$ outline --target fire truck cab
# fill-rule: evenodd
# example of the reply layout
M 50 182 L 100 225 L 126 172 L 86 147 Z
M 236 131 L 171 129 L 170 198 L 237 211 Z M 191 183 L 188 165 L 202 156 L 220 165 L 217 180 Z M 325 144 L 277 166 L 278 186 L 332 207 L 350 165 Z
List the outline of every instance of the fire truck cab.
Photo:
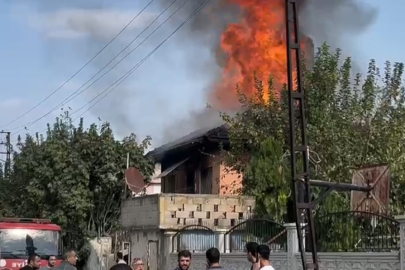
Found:
M 41 265 L 46 267 L 48 256 L 56 256 L 58 266 L 61 262 L 62 250 L 61 227 L 55 224 L 52 224 L 50 220 L 46 219 L 14 218 L 0 218 L 0 270 L 17 270 L 23 267 L 27 264 L 28 255 L 32 253 L 38 254 L 41 258 Z

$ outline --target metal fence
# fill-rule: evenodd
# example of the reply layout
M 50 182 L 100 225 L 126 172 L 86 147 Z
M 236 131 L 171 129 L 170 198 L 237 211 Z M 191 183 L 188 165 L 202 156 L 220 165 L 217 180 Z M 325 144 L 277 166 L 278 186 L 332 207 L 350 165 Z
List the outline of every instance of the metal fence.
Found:
M 286 228 L 282 225 L 276 222 L 270 220 L 260 219 L 252 219 L 244 221 L 230 229 L 226 234 L 230 235 L 229 236 L 230 244 L 230 252 L 244 252 L 246 243 L 249 242 L 255 242 L 259 244 L 264 244 L 268 245 L 272 251 L 287 251 L 287 232 Z
M 191 252 L 196 253 L 206 252 L 206 250 L 212 247 L 216 247 L 218 244 L 219 236 L 213 230 L 208 227 L 201 225 L 188 225 L 179 230 L 174 236 L 173 238 L 176 239 L 177 250 L 183 250 L 187 249 Z
M 232 252 L 244 252 L 246 243 L 252 241 L 261 244 L 268 244 L 272 251 L 287 251 L 287 232 L 284 226 L 274 221 L 261 219 L 250 219 L 248 220 L 242 221 L 225 233 L 225 237 L 229 240 L 229 250 Z M 184 227 L 177 232 L 174 236 L 176 248 L 178 250 L 186 249 L 196 253 L 204 252 L 211 247 L 217 247 L 219 242 L 219 234 L 215 233 L 211 228 L 201 225 L 190 225 Z
M 400 246 L 399 233 L 399 223 L 390 217 L 373 213 L 360 211 L 346 211 L 327 214 L 316 218 L 315 219 L 317 250 L 320 252 L 389 252 L 395 250 L 399 250 Z M 310 251 L 311 247 L 306 243 L 306 250 Z

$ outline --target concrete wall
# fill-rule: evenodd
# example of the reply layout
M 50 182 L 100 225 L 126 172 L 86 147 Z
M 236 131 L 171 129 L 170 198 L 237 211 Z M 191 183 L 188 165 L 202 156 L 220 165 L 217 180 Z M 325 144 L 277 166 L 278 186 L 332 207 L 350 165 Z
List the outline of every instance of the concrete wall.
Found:
M 405 216 L 396 218 L 400 223 L 400 250 L 389 252 L 370 252 L 366 253 L 342 252 L 318 253 L 320 266 L 320 269 L 335 270 L 350 270 L 354 269 L 361 270 L 405 270 Z M 132 232 L 131 240 L 133 257 L 142 257 L 151 267 L 155 267 L 160 266 L 156 269 L 173 269 L 177 264 L 177 254 L 178 250 L 176 246 L 176 230 L 136 231 Z M 287 251 L 272 252 L 271 257 L 271 264 L 278 270 L 301 270 L 302 266 L 298 248 L 298 242 L 295 224 L 284 224 L 287 234 Z M 216 229 L 215 232 L 218 236 L 216 242 L 211 244 L 220 250 L 222 255 L 221 263 L 224 269 L 233 270 L 241 270 L 249 269 L 249 265 L 246 259 L 246 254 L 242 252 L 231 252 L 230 245 L 230 239 L 227 235 L 227 230 Z M 192 260 L 192 270 L 206 270 L 206 261 L 203 253 L 194 253 Z M 310 254 L 307 254 L 308 263 L 310 260 Z
M 152 260 L 157 260 L 159 254 L 151 254 L 149 257 L 148 250 L 153 249 L 155 244 L 159 245 L 162 238 L 162 232 L 159 230 L 144 230 L 142 231 L 136 231 L 132 232 L 130 237 L 131 243 L 131 259 L 137 258 L 141 258 L 145 263 L 149 263 L 152 257 Z
M 252 214 L 255 203 L 254 198 L 247 196 L 209 195 L 189 194 L 185 195 L 179 194 L 158 194 L 132 198 L 123 201 L 121 215 L 121 225 L 123 229 L 143 229 L 147 228 L 164 229 L 178 229 L 188 225 L 203 225 L 215 228 L 229 229 L 239 219 L 248 219 Z
M 325 270 L 395 270 L 400 270 L 399 258 L 398 254 L 373 253 L 372 257 L 370 253 L 319 253 L 320 269 Z M 244 270 L 249 269 L 250 265 L 247 261 L 245 253 L 229 253 L 221 255 L 221 264 L 224 269 L 229 270 Z M 289 268 L 287 254 L 278 254 L 271 255 L 271 265 L 277 270 L 301 270 L 302 268 L 301 262 L 298 255 L 295 259 L 297 268 Z M 192 270 L 206 270 L 206 260 L 204 254 L 193 254 L 192 261 Z M 170 254 L 170 265 L 165 268 L 167 269 L 173 269 L 177 264 L 177 254 Z
M 160 199 L 158 194 L 157 194 L 140 197 L 136 197 L 125 200 L 122 202 L 121 213 L 121 227 L 125 229 L 134 227 L 143 228 L 149 228 L 147 227 L 158 228 L 160 221 L 160 210 L 159 205 Z
M 401 224 L 401 250 L 390 252 L 370 252 L 366 253 L 344 252 L 318 253 L 320 269 L 335 270 L 401 270 L 405 270 L 405 216 L 401 219 L 397 219 Z M 302 270 L 302 265 L 298 247 L 298 242 L 295 224 L 286 224 L 285 227 L 287 231 L 287 252 L 272 252 L 270 256 L 271 263 L 276 270 Z M 220 239 L 226 240 L 224 244 L 218 243 L 217 247 L 221 252 L 221 264 L 224 269 L 231 270 L 242 270 L 249 269 L 249 264 L 246 259 L 246 254 L 240 252 L 230 253 L 226 246 L 230 246 L 225 236 Z M 204 253 L 194 253 L 192 260 L 192 270 L 206 270 L 206 261 Z M 174 268 L 177 264 L 177 253 L 170 253 L 170 265 L 166 265 L 166 269 Z M 310 262 L 311 255 L 307 253 L 307 262 Z
M 224 269 L 231 270 L 245 270 L 250 269 L 250 265 L 251 266 L 247 260 L 246 254 L 242 253 L 228 253 L 226 254 L 222 254 L 221 259 L 221 264 Z M 287 254 L 277 254 L 272 257 L 272 263 L 273 267 L 277 270 L 287 270 L 286 266 L 287 264 Z M 207 269 L 206 265 L 206 261 L 205 254 L 193 254 L 192 261 L 192 266 L 191 264 L 193 270 L 205 270 Z M 172 269 L 177 266 L 177 254 L 170 254 L 170 265 L 167 266 L 166 269 Z
M 86 270 L 108 270 L 111 266 L 115 264 L 114 259 L 114 254 L 111 254 L 112 244 L 112 239 L 109 237 L 102 237 L 89 240 L 88 244 L 90 248 L 90 252 L 89 257 L 84 268 Z

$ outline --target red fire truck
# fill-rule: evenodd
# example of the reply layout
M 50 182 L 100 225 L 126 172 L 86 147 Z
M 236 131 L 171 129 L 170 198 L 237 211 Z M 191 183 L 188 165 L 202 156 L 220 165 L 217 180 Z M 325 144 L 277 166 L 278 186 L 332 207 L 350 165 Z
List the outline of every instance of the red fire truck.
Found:
M 55 224 L 52 224 L 50 220 L 44 219 L 14 218 L 2 218 L 0 221 L 0 270 L 18 270 L 27 264 L 28 253 L 37 253 L 41 258 L 41 263 L 43 267 L 47 264 L 47 260 L 50 255 L 56 256 L 57 260 L 57 265 L 59 265 L 61 261 L 62 248 L 61 231 L 61 227 Z

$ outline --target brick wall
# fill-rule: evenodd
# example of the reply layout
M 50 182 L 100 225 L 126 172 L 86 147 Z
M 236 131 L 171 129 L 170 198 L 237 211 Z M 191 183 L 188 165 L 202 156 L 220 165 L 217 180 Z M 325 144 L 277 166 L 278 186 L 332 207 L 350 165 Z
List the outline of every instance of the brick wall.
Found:
M 228 195 L 240 194 L 240 191 L 242 187 L 242 175 L 235 171 L 231 170 L 227 167 L 221 163 L 220 168 L 220 193 L 221 195 L 230 194 Z
M 160 194 L 158 195 L 151 195 L 125 200 L 122 205 L 121 224 L 123 228 L 147 228 L 176 229 L 181 228 L 187 225 L 202 225 L 213 228 L 221 228 L 228 229 L 237 224 L 238 219 L 247 219 L 252 215 L 255 202 L 254 197 L 243 196 L 221 195 L 180 194 Z

